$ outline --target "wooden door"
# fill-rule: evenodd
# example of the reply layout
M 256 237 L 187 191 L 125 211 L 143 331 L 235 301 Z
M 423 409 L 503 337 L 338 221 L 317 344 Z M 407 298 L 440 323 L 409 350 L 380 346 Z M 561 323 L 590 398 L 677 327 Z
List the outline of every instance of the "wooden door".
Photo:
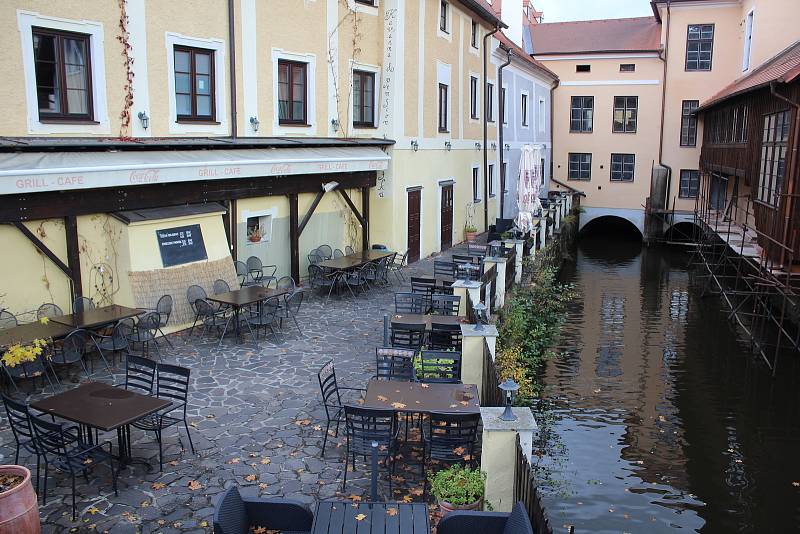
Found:
M 420 256 L 420 239 L 421 199 L 421 190 L 407 191 L 408 213 L 407 229 L 409 254 L 408 261 L 410 263 L 418 261 Z
M 452 245 L 453 205 L 453 185 L 442 186 L 441 195 L 441 215 L 441 252 L 449 249 Z

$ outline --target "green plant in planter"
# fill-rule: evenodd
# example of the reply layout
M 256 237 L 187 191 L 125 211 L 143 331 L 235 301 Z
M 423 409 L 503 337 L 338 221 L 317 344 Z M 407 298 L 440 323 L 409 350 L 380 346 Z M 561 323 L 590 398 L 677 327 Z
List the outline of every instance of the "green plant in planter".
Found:
M 440 501 L 446 502 L 457 507 L 473 504 L 481 501 L 484 496 L 486 475 L 478 469 L 472 469 L 455 463 L 450 467 L 429 475 L 430 491 L 432 495 Z
M 473 225 L 466 225 L 464 228 L 465 233 L 475 233 L 477 232 L 477 228 Z

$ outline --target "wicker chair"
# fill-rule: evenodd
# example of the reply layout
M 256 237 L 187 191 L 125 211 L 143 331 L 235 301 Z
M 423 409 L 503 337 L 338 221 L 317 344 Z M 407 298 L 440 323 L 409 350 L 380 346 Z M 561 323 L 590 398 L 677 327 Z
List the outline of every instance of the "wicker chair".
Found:
M 291 532 L 297 534 L 310 532 L 313 521 L 313 514 L 300 502 L 282 499 L 266 499 L 255 497 L 242 496 L 234 485 L 224 492 L 216 504 L 213 519 L 214 534 L 246 534 L 257 528 L 270 532 Z
M 535 534 L 530 519 L 522 503 L 518 502 L 514 505 L 511 513 L 495 512 L 462 511 L 456 510 L 442 517 L 437 528 L 437 534 L 461 534 L 467 532 L 486 534 Z

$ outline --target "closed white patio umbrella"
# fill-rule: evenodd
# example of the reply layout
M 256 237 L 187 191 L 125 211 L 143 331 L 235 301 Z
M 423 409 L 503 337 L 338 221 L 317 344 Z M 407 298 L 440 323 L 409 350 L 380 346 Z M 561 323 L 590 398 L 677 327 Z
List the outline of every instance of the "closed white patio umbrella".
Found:
M 542 180 L 540 163 L 541 159 L 541 148 L 527 144 L 522 147 L 521 153 L 518 189 L 518 213 L 515 219 L 516 226 L 523 234 L 533 229 L 533 214 L 541 210 L 541 203 L 539 199 L 539 194 Z

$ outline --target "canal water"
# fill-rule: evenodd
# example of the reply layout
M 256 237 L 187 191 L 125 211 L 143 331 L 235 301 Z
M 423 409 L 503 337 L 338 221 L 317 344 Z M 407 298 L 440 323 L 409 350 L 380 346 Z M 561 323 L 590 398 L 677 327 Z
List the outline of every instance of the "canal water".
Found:
M 786 363 L 776 380 L 758 363 L 726 317 L 716 297 L 701 298 L 687 271 L 688 252 L 680 248 L 642 247 L 640 242 L 602 236 L 581 239 L 574 258 L 563 267 L 561 279 L 574 284 L 579 296 L 572 305 L 558 347 L 561 356 L 549 362 L 544 374 L 545 390 L 535 411 L 542 430 L 535 448 L 538 458 L 538 478 L 544 483 L 545 503 L 556 533 L 573 524 L 577 533 L 740 532 L 769 533 L 800 532 L 800 384 L 797 367 Z

